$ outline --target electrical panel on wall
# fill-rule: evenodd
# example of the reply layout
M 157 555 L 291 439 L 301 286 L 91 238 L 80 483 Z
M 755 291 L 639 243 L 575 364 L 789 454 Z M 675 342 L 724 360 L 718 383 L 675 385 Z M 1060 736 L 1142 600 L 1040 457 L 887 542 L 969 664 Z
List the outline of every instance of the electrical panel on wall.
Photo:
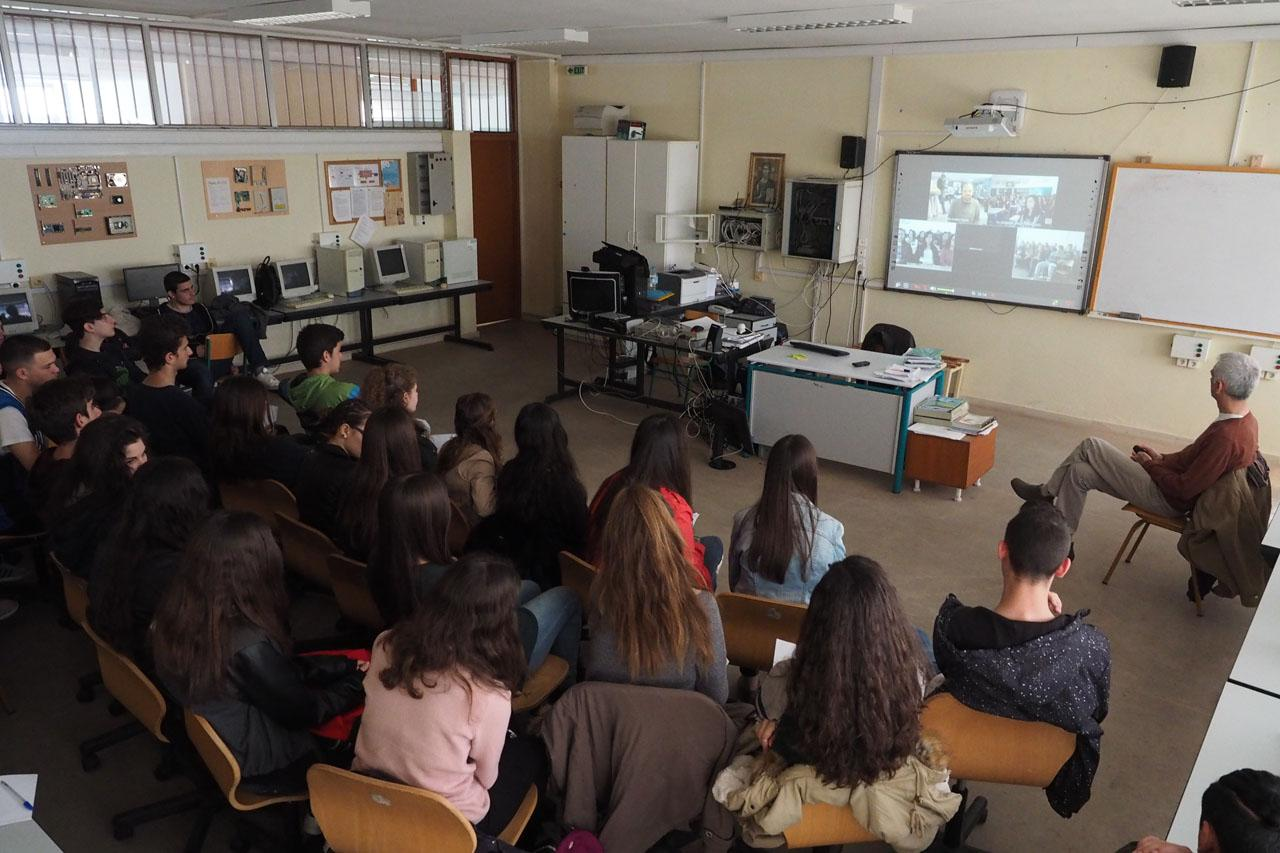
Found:
M 454 190 L 451 154 L 444 152 L 409 152 L 405 191 L 408 197 L 410 214 L 423 216 L 448 214 L 454 211 Z
M 776 210 L 763 211 L 745 208 L 721 208 L 717 217 L 716 236 L 717 244 L 756 251 L 775 251 L 781 247 L 781 214 Z
M 838 263 L 846 263 L 855 259 L 862 184 L 860 180 L 805 178 L 786 180 L 783 215 L 782 251 L 785 256 Z

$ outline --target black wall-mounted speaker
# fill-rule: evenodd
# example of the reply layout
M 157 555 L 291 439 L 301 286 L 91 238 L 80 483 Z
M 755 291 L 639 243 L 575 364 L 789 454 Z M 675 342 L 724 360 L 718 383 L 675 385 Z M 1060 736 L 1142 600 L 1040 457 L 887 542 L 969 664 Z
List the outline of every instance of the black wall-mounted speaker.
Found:
M 1163 47 L 1156 85 L 1161 88 L 1178 88 L 1190 86 L 1196 49 L 1195 45 L 1173 45 Z
M 840 167 L 844 169 L 862 168 L 865 162 L 866 142 L 865 137 L 855 136 L 842 136 L 840 152 Z

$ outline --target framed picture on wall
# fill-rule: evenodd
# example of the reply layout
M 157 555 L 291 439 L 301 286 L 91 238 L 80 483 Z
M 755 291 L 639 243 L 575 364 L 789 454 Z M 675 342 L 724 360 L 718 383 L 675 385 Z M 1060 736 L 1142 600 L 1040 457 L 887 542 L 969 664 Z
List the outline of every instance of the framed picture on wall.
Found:
M 783 171 L 785 155 L 778 153 L 754 153 L 750 154 L 747 201 L 747 206 L 770 209 L 775 209 L 781 206 L 783 182 Z

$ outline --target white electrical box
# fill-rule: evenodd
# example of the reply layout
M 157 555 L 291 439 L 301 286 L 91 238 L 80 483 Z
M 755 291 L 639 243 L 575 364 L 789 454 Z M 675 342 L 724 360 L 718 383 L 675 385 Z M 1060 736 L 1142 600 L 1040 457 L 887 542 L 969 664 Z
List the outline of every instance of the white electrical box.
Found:
M 479 279 L 478 266 L 477 241 L 473 238 L 442 241 L 441 252 L 443 272 L 448 284 L 473 281 Z
M 455 208 L 452 154 L 445 152 L 409 152 L 407 156 L 408 163 L 405 189 L 411 215 L 441 215 L 453 212 Z
M 1178 334 L 1173 336 L 1173 341 L 1171 349 L 1171 356 L 1180 367 L 1199 367 L 1204 360 L 1208 358 L 1211 346 L 1211 339 L 1187 335 Z
M 441 245 L 439 241 L 422 241 L 407 240 L 401 241 L 405 254 L 409 282 L 421 284 L 436 284 L 443 278 L 441 254 Z
M 342 236 L 340 232 L 321 232 L 316 235 L 316 246 L 333 248 L 343 246 Z
M 364 266 L 364 252 L 359 246 L 343 247 L 327 247 L 321 246 L 316 248 L 316 261 L 317 283 L 320 290 L 340 296 L 345 296 L 362 291 L 365 287 Z
M 845 263 L 855 260 L 862 182 L 857 180 L 805 178 L 786 180 L 783 213 L 782 253 L 786 256 L 826 262 Z
M 1251 348 L 1250 354 L 1259 365 L 1264 378 L 1273 379 L 1280 373 L 1280 348 L 1273 348 L 1257 346 Z
M 781 247 L 781 213 L 776 210 L 757 210 L 749 208 L 721 208 L 717 215 L 716 242 L 720 245 L 757 251 L 775 251 Z
M 19 259 L 0 260 L 0 287 L 11 289 L 27 288 L 29 284 L 24 260 Z
M 182 268 L 188 270 L 192 270 L 198 267 L 203 268 L 209 262 L 209 255 L 207 245 L 202 243 L 188 243 L 175 246 L 175 253 Z

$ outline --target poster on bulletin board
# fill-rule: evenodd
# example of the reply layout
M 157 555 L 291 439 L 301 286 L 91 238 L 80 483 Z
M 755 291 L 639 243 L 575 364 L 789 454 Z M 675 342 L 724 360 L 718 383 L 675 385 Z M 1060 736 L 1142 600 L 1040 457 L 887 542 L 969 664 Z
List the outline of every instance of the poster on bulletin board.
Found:
M 357 160 L 325 161 L 323 165 L 327 203 L 328 223 L 332 225 L 355 222 L 364 217 L 389 225 L 402 224 L 404 220 L 403 197 L 400 191 L 400 160 Z
M 239 160 L 202 161 L 201 165 L 207 218 L 212 219 L 243 218 L 288 214 L 288 197 L 284 160 Z

